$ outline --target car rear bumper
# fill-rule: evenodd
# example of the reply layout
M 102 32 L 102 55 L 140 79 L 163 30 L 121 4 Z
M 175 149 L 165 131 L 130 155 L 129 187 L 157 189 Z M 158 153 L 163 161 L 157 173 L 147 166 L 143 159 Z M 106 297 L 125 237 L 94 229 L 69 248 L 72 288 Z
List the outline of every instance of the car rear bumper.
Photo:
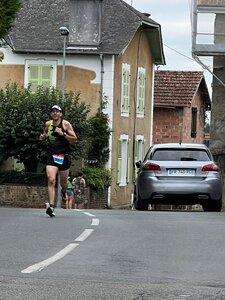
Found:
M 220 200 L 222 196 L 222 181 L 220 175 L 219 177 L 215 176 L 216 177 L 212 177 L 197 181 L 191 180 L 186 181 L 178 179 L 162 180 L 155 178 L 140 177 L 137 186 L 137 190 L 138 194 L 141 199 L 149 200 L 149 203 L 166 202 L 166 200 L 179 198 L 182 203 L 182 197 L 185 203 L 201 203 L 208 199 L 216 200 Z

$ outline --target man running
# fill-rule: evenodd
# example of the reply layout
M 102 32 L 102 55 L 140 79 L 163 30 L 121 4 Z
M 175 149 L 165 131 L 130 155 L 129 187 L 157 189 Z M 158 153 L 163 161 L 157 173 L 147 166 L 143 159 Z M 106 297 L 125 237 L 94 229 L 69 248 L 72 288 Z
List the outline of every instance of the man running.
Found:
M 48 181 L 48 201 L 46 204 L 46 213 L 51 217 L 55 217 L 54 209 L 55 195 L 55 191 L 56 177 L 59 171 L 60 176 L 60 180 L 62 199 L 64 201 L 66 201 L 67 177 L 68 179 L 71 164 L 70 147 L 70 143 L 75 145 L 77 141 L 77 137 L 71 124 L 66 120 L 62 119 L 62 110 L 60 106 L 54 105 L 51 109 L 50 115 L 51 119 L 46 122 L 44 132 L 40 136 L 40 140 L 48 139 L 49 143 L 47 157 L 46 170 Z

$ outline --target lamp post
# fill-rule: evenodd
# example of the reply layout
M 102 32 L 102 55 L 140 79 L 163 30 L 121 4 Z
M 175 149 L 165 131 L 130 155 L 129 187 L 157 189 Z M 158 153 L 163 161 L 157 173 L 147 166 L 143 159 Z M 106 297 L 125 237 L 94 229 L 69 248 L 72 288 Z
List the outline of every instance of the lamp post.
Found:
M 65 67 L 66 51 L 66 41 L 68 34 L 69 36 L 69 31 L 67 27 L 63 26 L 59 28 L 60 33 L 63 37 L 63 57 L 62 74 L 62 107 L 64 104 L 64 94 L 65 96 L 64 92 L 65 88 L 64 89 L 65 85 Z
M 59 29 L 60 34 L 63 36 L 63 57 L 62 72 L 62 76 L 61 89 L 62 97 L 61 102 L 62 108 L 64 107 L 65 89 L 65 68 L 66 50 L 66 41 L 67 37 L 69 34 L 69 30 L 67 27 L 63 26 L 62 25 Z M 61 207 L 61 199 L 60 182 L 60 175 L 58 172 L 58 176 L 57 193 L 57 207 Z

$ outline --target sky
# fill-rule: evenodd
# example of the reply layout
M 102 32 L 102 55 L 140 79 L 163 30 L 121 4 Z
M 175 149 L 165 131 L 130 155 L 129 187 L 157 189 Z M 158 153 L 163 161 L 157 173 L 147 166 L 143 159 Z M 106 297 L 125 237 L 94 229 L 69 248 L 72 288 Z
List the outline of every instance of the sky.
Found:
M 141 12 L 146 12 L 151 14 L 150 18 L 161 25 L 162 36 L 164 53 L 166 62 L 166 66 L 160 66 L 158 70 L 168 70 L 191 71 L 204 71 L 204 75 L 210 95 L 211 95 L 211 91 L 212 75 L 192 58 L 192 46 L 191 5 L 192 0 L 123 0 Z M 202 62 L 209 67 L 212 67 L 212 61 L 209 57 L 205 57 Z

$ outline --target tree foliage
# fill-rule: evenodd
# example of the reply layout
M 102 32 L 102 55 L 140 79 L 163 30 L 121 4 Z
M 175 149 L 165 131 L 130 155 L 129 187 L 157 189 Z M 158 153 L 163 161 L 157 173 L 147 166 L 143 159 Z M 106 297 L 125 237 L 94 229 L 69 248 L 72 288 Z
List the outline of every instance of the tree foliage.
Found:
M 109 158 L 109 136 L 111 132 L 111 131 L 108 125 L 108 117 L 106 114 L 98 112 L 95 116 L 91 117 L 89 121 L 90 123 L 91 131 L 89 135 L 89 147 L 87 156 L 88 158 L 89 165 L 96 167 L 103 167 L 108 160 Z
M 111 184 L 112 180 L 112 173 L 108 170 L 102 168 L 94 167 L 84 167 L 83 170 L 84 176 L 87 182 L 87 184 L 91 189 L 96 191 L 103 190 L 107 189 Z
M 4 37 L 12 26 L 17 13 L 18 12 L 22 5 L 22 1 L 20 0 L 1 0 L 0 3 L 0 39 Z
M 61 93 L 55 89 L 49 89 L 41 87 L 37 89 L 36 93 L 32 93 L 29 88 L 27 89 L 20 88 L 15 84 L 12 85 L 7 85 L 5 89 L 0 89 L 0 161 L 12 156 L 18 159 L 18 161 L 24 163 L 26 173 L 27 172 L 35 172 L 37 168 L 38 157 L 43 157 L 46 147 L 46 142 L 39 141 L 39 136 L 43 131 L 45 122 L 49 119 L 49 113 L 53 104 L 60 104 Z M 78 145 L 72 149 L 72 155 L 76 158 L 82 155 L 84 139 L 88 135 L 89 129 L 89 124 L 87 121 L 87 117 L 89 109 L 84 103 L 80 103 L 79 98 L 79 94 L 71 93 L 65 95 L 65 101 L 63 117 L 69 120 L 76 132 L 78 137 Z

